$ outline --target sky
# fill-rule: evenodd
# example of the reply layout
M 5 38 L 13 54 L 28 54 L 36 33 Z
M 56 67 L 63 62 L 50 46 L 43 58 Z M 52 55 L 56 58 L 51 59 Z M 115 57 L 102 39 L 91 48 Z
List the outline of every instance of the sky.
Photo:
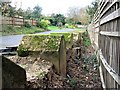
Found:
M 12 4 L 11 2 L 12 6 L 15 6 L 16 4 L 17 8 L 23 7 L 21 8 L 23 9 L 27 9 L 29 6 L 32 10 L 32 8 L 38 4 L 38 5 L 42 7 L 42 14 L 47 15 L 54 13 L 57 13 L 66 14 L 70 6 L 71 7 L 84 7 L 88 5 L 90 5 L 93 0 L 11 0 Z

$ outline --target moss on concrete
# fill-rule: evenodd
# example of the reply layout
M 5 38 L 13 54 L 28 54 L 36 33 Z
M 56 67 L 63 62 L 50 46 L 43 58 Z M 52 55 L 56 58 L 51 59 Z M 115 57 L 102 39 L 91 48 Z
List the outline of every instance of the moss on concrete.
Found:
M 37 35 L 33 36 L 33 37 L 30 42 L 31 48 L 28 49 L 30 50 L 34 50 L 32 51 L 36 50 L 35 51 L 40 49 L 41 50 L 58 50 L 59 48 L 59 46 L 61 38 L 60 36 L 46 35 Z
M 56 32 L 58 33 L 51 33 L 51 35 L 64 35 L 65 40 L 66 44 L 66 48 L 71 48 L 73 43 L 73 33 L 67 32 L 62 32 L 64 33 L 60 32 L 62 33 Z
M 59 68 L 66 68 L 66 63 L 63 62 L 66 62 L 66 55 L 61 55 L 62 53 L 66 54 L 66 47 L 64 37 L 61 33 L 61 35 L 59 34 L 55 35 L 51 34 L 47 35 L 48 34 L 36 34 L 34 35 L 28 35 L 24 36 L 21 42 L 21 43 L 18 48 L 18 52 L 20 51 L 23 52 L 24 50 L 24 53 L 21 53 L 22 54 L 26 53 L 25 52 L 26 49 L 26 52 L 30 52 L 29 53 L 28 57 L 29 56 L 38 58 L 39 57 L 42 59 L 47 60 L 53 63 L 55 68 L 57 71 L 57 73 L 63 75 L 61 76 L 65 76 L 66 72 L 63 72 L 62 69 Z M 23 55 L 19 55 L 20 53 L 18 53 L 19 57 L 20 56 L 21 56 Z M 28 40 L 27 38 L 28 36 Z
M 51 35 L 41 34 L 37 35 L 39 34 L 35 35 L 36 34 L 30 35 L 31 34 L 24 36 L 22 40 L 20 45 L 19 46 L 17 52 L 18 50 L 18 55 L 21 56 L 25 56 L 26 55 L 27 57 L 26 52 L 28 55 L 28 52 L 33 51 L 47 51 L 45 50 L 49 51 L 48 50 L 52 51 L 50 50 L 58 51 L 59 49 L 60 42 L 61 40 L 61 36 L 59 35 Z M 22 55 L 23 54 L 25 55 Z

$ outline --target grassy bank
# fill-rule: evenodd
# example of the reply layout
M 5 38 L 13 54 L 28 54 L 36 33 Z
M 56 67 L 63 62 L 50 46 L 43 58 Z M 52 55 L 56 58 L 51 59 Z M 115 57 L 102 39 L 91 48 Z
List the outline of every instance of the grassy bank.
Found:
M 33 27 L 26 28 L 28 27 L 19 27 L 11 26 L 3 25 L 2 28 L 2 32 L 1 30 L 0 35 L 4 36 L 7 35 L 12 35 L 25 34 L 32 34 L 42 32 L 49 30 L 60 30 L 60 28 L 56 26 L 49 26 L 48 25 L 47 30 L 37 27 L 31 26 Z M 78 30 L 85 31 L 85 29 L 83 28 L 75 28 L 73 29 Z M 62 27 L 62 29 L 63 29 L 63 28 Z
M 11 35 L 24 34 L 30 34 L 42 32 L 47 30 L 45 30 L 37 27 L 33 27 L 33 26 L 29 28 L 25 27 L 17 27 L 4 25 L 2 27 L 2 32 L 0 32 L 0 34 L 4 36 L 5 35 Z

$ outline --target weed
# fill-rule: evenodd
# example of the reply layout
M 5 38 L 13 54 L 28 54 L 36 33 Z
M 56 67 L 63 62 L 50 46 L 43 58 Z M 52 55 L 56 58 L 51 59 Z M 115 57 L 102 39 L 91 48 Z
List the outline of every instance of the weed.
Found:
M 85 58 L 83 59 L 85 64 L 93 64 L 97 62 L 97 58 L 95 54 L 93 55 L 92 55 L 87 58 Z
M 87 30 L 86 32 L 84 32 L 82 36 L 83 40 L 83 45 L 86 47 L 90 46 L 91 44 L 88 34 Z
M 29 53 L 28 48 L 25 48 L 21 45 L 19 46 L 17 51 L 18 55 L 19 56 L 23 57 L 28 56 Z
M 78 82 L 78 80 L 74 78 L 72 78 L 68 75 L 67 74 L 68 78 L 68 84 L 73 88 L 75 88 Z

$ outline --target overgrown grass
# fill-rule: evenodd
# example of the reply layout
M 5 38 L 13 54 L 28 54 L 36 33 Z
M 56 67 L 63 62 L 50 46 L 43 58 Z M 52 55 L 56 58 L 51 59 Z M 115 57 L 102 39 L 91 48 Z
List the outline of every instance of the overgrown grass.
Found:
M 24 34 L 30 34 L 37 33 L 45 31 L 45 30 L 37 27 L 33 27 L 33 26 L 29 28 L 25 27 L 17 27 L 4 25 L 2 27 L 2 32 L 0 32 L 2 35 L 11 35 Z
M 47 29 L 50 30 L 60 30 L 60 28 L 56 26 L 48 26 Z

